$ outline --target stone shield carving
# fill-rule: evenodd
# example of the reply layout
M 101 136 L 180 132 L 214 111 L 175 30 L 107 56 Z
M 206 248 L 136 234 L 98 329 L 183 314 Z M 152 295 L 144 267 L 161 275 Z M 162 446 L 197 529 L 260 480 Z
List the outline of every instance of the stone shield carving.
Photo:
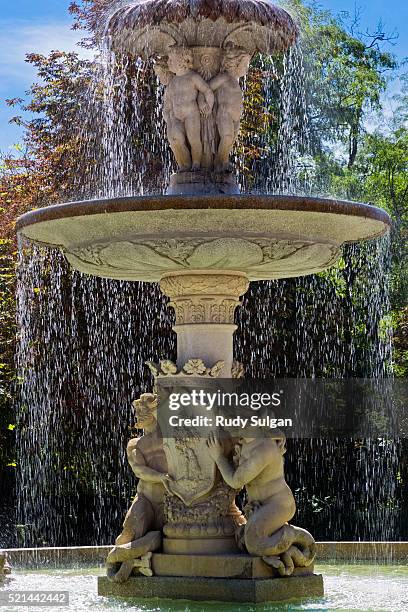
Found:
M 196 501 L 211 491 L 214 486 L 215 482 L 216 469 L 215 462 L 209 457 L 205 439 L 194 434 L 193 429 L 186 433 L 186 437 L 172 438 L 165 438 L 163 446 L 167 459 L 169 472 L 172 476 L 174 480 L 170 484 L 169 488 L 173 494 L 180 498 L 187 506 L 190 506 Z

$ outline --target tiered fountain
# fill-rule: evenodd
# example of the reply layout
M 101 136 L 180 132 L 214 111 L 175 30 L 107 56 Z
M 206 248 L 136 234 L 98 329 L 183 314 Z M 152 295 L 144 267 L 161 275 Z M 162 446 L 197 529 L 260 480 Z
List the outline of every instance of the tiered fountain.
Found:
M 132 281 L 158 282 L 175 310 L 178 345 L 177 365 L 167 360 L 151 367 L 158 382 L 164 379 L 188 385 L 187 379 L 203 380 L 239 377 L 243 369 L 233 360 L 234 313 L 250 281 L 285 278 L 321 272 L 336 263 L 344 243 L 374 238 L 386 232 L 391 221 L 384 211 L 364 204 L 291 196 L 241 195 L 228 159 L 238 133 L 243 106 L 239 79 L 245 75 L 254 53 L 271 54 L 286 50 L 298 39 L 297 27 L 288 13 L 265 0 L 143 0 L 118 9 L 107 25 L 113 50 L 155 60 L 155 71 L 165 89 L 163 110 L 169 142 L 180 170 L 171 179 L 167 194 L 62 204 L 30 212 L 19 219 L 18 230 L 36 243 L 63 250 L 73 268 L 90 275 Z M 129 463 L 139 479 L 138 494 L 126 517 L 123 530 L 107 560 L 108 576 L 99 580 L 99 594 L 232 601 L 268 601 L 323 594 L 322 577 L 314 574 L 315 543 L 309 532 L 289 524 L 295 512 L 295 502 L 283 474 L 284 439 L 272 438 L 228 440 L 190 436 L 178 440 L 163 438 L 157 425 L 157 396 L 147 393 L 134 403 L 139 424 L 146 434 L 128 444 Z M 235 504 L 235 496 L 245 487 L 248 501 L 243 515 Z

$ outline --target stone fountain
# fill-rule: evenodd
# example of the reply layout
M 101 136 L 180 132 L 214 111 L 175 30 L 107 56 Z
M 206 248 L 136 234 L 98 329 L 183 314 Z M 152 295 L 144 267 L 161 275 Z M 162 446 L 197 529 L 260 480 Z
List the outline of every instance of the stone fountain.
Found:
M 243 105 L 239 79 L 245 75 L 254 53 L 271 54 L 288 49 L 297 40 L 298 28 L 288 13 L 265 0 L 145 0 L 120 7 L 111 17 L 106 30 L 113 50 L 155 60 L 155 72 L 165 89 L 163 109 L 169 142 L 179 169 L 172 177 L 166 195 L 120 198 L 62 204 L 30 212 L 19 219 L 17 230 L 36 243 L 62 250 L 73 267 L 83 273 L 112 279 L 158 282 L 176 312 L 177 364 L 165 359 L 160 364 L 149 364 L 157 382 L 172 380 L 187 386 L 192 379 L 203 382 L 243 376 L 243 368 L 233 359 L 234 313 L 251 281 L 285 278 L 317 273 L 337 263 L 343 243 L 375 238 L 386 232 L 391 222 L 386 212 L 365 204 L 295 196 L 241 195 L 229 159 L 239 128 Z M 254 602 L 323 595 L 322 577 L 314 574 L 315 542 L 310 533 L 289 523 L 296 511 L 293 495 L 286 483 L 283 470 L 284 436 L 230 439 L 211 435 L 208 439 L 192 435 L 179 439 L 164 438 L 157 424 L 157 395 L 145 393 L 134 404 L 139 427 L 145 434 L 129 442 L 127 450 L 130 465 L 139 480 L 138 493 L 125 518 L 123 529 L 107 560 L 107 577 L 99 579 L 99 594 L 112 595 Z M 242 513 L 235 504 L 236 494 L 245 488 L 248 502 Z

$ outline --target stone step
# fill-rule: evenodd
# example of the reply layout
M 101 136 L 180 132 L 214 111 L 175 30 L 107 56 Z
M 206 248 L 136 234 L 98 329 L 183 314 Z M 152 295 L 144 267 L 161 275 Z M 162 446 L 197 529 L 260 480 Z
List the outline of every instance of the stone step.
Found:
M 312 575 L 308 576 L 297 576 L 285 578 L 259 579 L 208 578 L 145 576 L 132 577 L 126 582 L 122 584 L 111 582 L 105 577 L 98 577 L 98 595 L 108 597 L 145 598 L 157 598 L 182 599 L 200 601 L 215 601 L 259 603 L 271 601 L 280 601 L 318 597 L 322 597 L 324 593 L 323 580 L 321 575 Z
M 259 557 L 253 557 L 244 554 L 204 555 L 191 555 L 154 553 L 152 559 L 152 568 L 155 576 L 194 577 L 233 578 L 247 579 L 262 578 L 270 578 L 279 576 L 276 570 L 268 565 Z M 305 568 L 295 568 L 293 576 L 298 576 L 311 575 L 314 571 L 314 566 L 313 564 Z

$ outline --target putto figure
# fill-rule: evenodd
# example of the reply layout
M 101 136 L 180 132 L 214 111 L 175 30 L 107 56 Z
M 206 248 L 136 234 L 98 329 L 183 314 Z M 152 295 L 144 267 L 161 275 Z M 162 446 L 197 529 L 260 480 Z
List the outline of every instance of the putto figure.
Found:
M 129 462 L 134 473 L 139 480 L 137 488 L 137 495 L 125 518 L 122 532 L 116 540 L 115 547 L 107 557 L 108 571 L 108 577 L 117 582 L 123 582 L 128 578 L 134 567 L 138 567 L 140 573 L 147 575 L 152 575 L 149 563 L 150 553 L 161 546 L 162 536 L 161 532 L 164 522 L 163 507 L 164 495 L 167 489 L 167 485 L 171 478 L 167 472 L 167 462 L 163 447 L 163 442 L 160 431 L 157 425 L 157 395 L 146 393 L 133 403 L 137 418 L 137 426 L 144 430 L 144 436 L 132 439 L 127 445 L 127 454 Z
M 169 51 L 167 67 L 171 75 L 167 74 L 161 63 L 155 71 L 166 88 L 164 104 L 164 117 L 167 124 L 168 139 L 180 170 L 184 171 L 200 169 L 203 152 L 203 146 L 201 136 L 201 115 L 207 116 L 211 113 L 214 103 L 214 94 L 210 87 L 198 73 L 193 70 L 193 54 L 191 48 L 175 47 Z M 203 97 L 198 98 L 200 92 Z
M 239 84 L 239 79 L 247 74 L 251 57 L 248 53 L 238 48 L 226 49 L 222 62 L 221 72 L 210 81 L 210 87 L 215 93 L 217 112 L 216 120 L 220 141 L 214 164 L 216 171 L 229 171 L 229 156 L 239 132 L 240 126 L 240 122 L 243 111 L 243 96 L 241 88 Z

